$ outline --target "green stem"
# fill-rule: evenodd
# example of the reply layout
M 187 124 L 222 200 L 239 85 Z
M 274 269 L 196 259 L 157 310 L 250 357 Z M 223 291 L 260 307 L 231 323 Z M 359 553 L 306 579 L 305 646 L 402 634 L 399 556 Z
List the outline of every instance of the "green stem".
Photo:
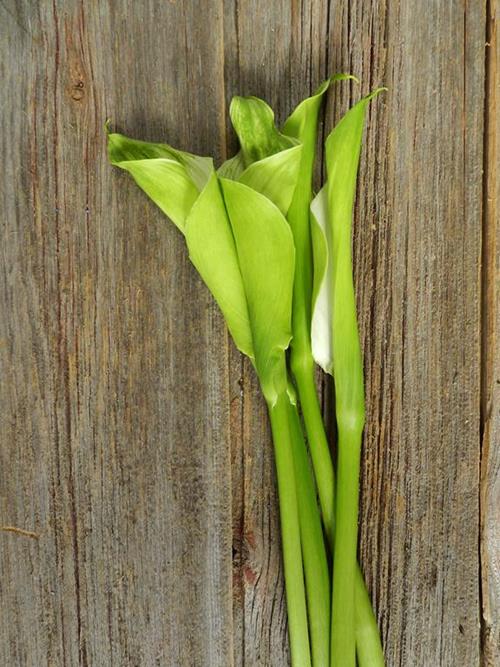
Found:
M 334 552 L 335 475 L 314 380 L 314 368 L 311 356 L 309 361 L 304 353 L 301 359 L 292 350 L 291 365 L 299 397 L 312 459 L 325 532 L 331 552 Z M 355 615 L 356 649 L 359 667 L 386 667 L 377 623 L 359 564 L 355 573 Z
M 299 359 L 292 348 L 291 359 L 291 367 L 296 384 L 306 430 L 316 482 L 324 527 L 329 544 L 333 545 L 334 509 L 334 472 L 331 454 L 326 435 L 314 379 L 314 367 L 312 357 L 302 353 Z
M 355 632 L 355 607 L 354 586 L 356 567 L 359 475 L 361 443 L 361 433 L 356 430 L 344 432 L 339 430 L 337 465 L 335 540 L 333 571 L 332 621 L 331 666 L 336 667 L 356 667 Z
M 313 667 L 329 667 L 330 641 L 331 592 L 327 553 L 324 540 L 315 487 L 300 420 L 296 405 L 289 405 L 291 439 L 293 452 L 299 515 L 306 590 Z
M 357 564 L 355 576 L 355 621 L 356 643 L 356 653 L 359 667 L 385 667 L 385 662 L 380 634 L 371 602 L 360 567 Z
M 279 395 L 275 404 L 268 407 L 273 437 L 280 509 L 282 550 L 283 556 L 288 616 L 289 637 L 292 667 L 310 667 L 311 665 L 303 568 L 297 495 L 288 408 L 289 402 L 288 395 L 284 393 Z

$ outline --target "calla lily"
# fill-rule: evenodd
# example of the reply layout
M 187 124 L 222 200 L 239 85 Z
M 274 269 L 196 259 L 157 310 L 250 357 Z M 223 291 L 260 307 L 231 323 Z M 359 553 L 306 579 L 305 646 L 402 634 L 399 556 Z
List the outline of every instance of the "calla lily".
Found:
M 383 89 L 377 89 L 349 110 L 327 138 L 325 149 L 328 181 L 312 204 L 311 209 L 315 225 L 314 242 L 317 285 L 314 291 L 315 297 L 312 334 L 314 356 L 326 372 L 334 372 L 336 414 L 338 434 L 337 477 L 333 576 L 331 655 L 332 665 L 356 666 L 355 602 L 355 586 L 357 566 L 357 532 L 361 443 L 364 424 L 364 400 L 363 373 L 352 272 L 351 243 L 352 216 L 364 120 L 368 102 Z
M 287 149 L 271 157 L 252 162 L 240 172 L 234 168 L 231 172 L 235 180 L 217 177 L 211 160 L 175 150 L 165 144 L 149 144 L 111 133 L 107 141 L 111 163 L 129 172 L 137 183 L 172 220 L 185 236 L 191 259 L 221 308 L 237 347 L 253 361 L 268 405 L 274 441 L 279 494 L 291 651 L 294 664 L 310 666 L 310 655 L 295 474 L 289 419 L 290 400 L 285 353 L 291 338 L 291 316 L 295 252 L 292 233 L 281 211 L 288 208 L 295 188 L 301 152 L 301 145 L 287 139 Z M 275 173 L 282 174 L 283 187 L 278 187 L 281 180 Z
M 287 138 L 301 142 L 302 150 L 297 184 L 286 218 L 293 232 L 296 255 L 293 303 L 293 335 L 290 361 L 302 407 L 326 533 L 333 549 L 334 513 L 334 478 L 333 465 L 324 428 L 314 380 L 314 368 L 311 347 L 311 303 L 314 297 L 313 292 L 311 235 L 317 234 L 314 225 L 311 230 L 309 209 L 312 196 L 312 182 L 317 133 L 318 115 L 322 100 L 331 82 L 356 78 L 345 73 L 324 81 L 313 95 L 300 103 L 285 123 L 282 134 L 276 129 L 272 112 L 264 102 L 255 98 L 237 98 L 233 101 L 231 117 L 242 146 L 230 168 L 239 160 L 240 173 L 244 166 L 244 154 L 248 164 L 253 158 L 261 161 L 276 157 L 276 151 L 286 152 L 288 144 Z M 301 520 L 302 544 L 306 584 L 313 665 L 329 664 L 329 641 L 318 619 L 329 621 L 331 599 L 322 574 L 325 570 L 327 561 L 322 538 L 314 540 L 322 531 L 313 529 L 316 510 L 309 512 L 306 519 L 307 508 L 316 506 L 316 498 L 308 491 L 311 486 L 303 481 L 310 473 L 309 468 L 295 465 Z M 356 571 L 358 654 L 362 655 L 364 645 L 368 644 L 373 655 L 380 646 L 378 630 L 361 572 L 358 567 Z M 297 417 L 291 416 L 292 430 L 295 434 L 295 458 L 307 461 L 305 446 L 297 437 Z M 323 275 L 324 267 L 315 263 L 314 270 Z M 327 250 L 320 256 L 326 267 Z M 319 242 L 325 242 L 324 236 L 320 235 Z M 383 665 L 383 660 L 371 664 Z M 324 330 L 330 335 L 330 326 Z M 359 661 L 362 666 L 370 663 Z
M 273 156 L 253 162 L 234 180 L 218 177 L 214 170 L 212 160 L 176 150 L 165 144 L 150 144 L 113 133 L 108 136 L 108 149 L 111 162 L 130 173 L 136 182 L 171 219 L 185 236 L 191 259 L 220 306 L 238 348 L 255 363 L 266 399 L 272 404 L 287 387 L 287 376 L 284 355 L 291 338 L 291 316 L 295 250 L 291 231 L 275 200 L 283 204 L 283 191 L 290 201 L 295 187 L 292 177 L 297 177 L 301 145 L 286 139 L 287 149 Z M 277 170 L 287 172 L 286 184 L 279 192 L 271 158 Z M 273 198 L 262 195 L 260 190 L 273 190 Z
M 334 498 L 335 480 L 332 460 L 323 423 L 319 401 L 315 386 L 313 356 L 311 345 L 311 311 L 313 298 L 313 273 L 322 272 L 321 259 L 326 263 L 326 257 L 314 256 L 314 268 L 312 258 L 312 246 L 315 241 L 315 227 L 311 226 L 309 209 L 312 196 L 312 183 L 317 134 L 318 115 L 323 97 L 330 83 L 350 79 L 357 81 L 351 74 L 337 74 L 324 82 L 311 97 L 301 102 L 284 124 L 283 132 L 301 141 L 303 148 L 299 179 L 287 217 L 293 232 L 296 249 L 296 260 L 293 307 L 293 336 L 290 363 L 299 394 L 315 475 L 325 532 L 332 550 L 334 545 Z M 384 663 L 378 629 L 361 571 L 358 566 L 355 573 L 356 609 L 356 633 L 358 657 L 360 666 L 383 667 Z M 319 646 L 323 655 L 329 655 L 329 646 L 325 649 L 323 642 L 326 636 L 311 622 L 312 649 Z M 318 570 L 318 557 L 316 552 L 311 558 L 313 572 Z M 324 596 L 322 605 L 331 603 L 330 597 Z M 329 619 L 330 614 L 322 612 L 324 617 Z M 330 335 L 330 328 L 323 330 Z M 322 590 L 316 583 L 315 590 Z M 314 613 L 318 615 L 318 609 L 314 607 Z
M 129 172 L 136 182 L 172 221 L 185 236 L 191 259 L 216 300 L 224 315 L 229 329 L 238 349 L 248 356 L 254 358 L 253 345 L 246 300 L 232 232 L 228 219 L 218 179 L 211 158 L 199 157 L 172 148 L 165 144 L 155 144 L 132 139 L 120 134 L 112 133 L 108 135 L 108 152 L 111 163 Z
M 288 347 L 291 337 L 291 315 L 295 251 L 291 231 L 279 209 L 268 199 L 246 185 L 227 179 L 221 179 L 223 193 L 235 241 L 238 259 L 247 301 L 254 348 L 255 363 L 265 397 L 272 404 L 276 403 L 277 396 L 287 390 L 287 376 L 284 352 Z
M 193 205 L 186 221 L 185 236 L 190 258 L 217 302 L 225 318 L 229 330 L 238 349 L 254 362 L 255 355 L 246 296 L 233 234 L 228 218 L 219 180 L 213 171 L 207 184 Z
M 314 273 L 312 302 L 314 306 L 311 327 L 312 353 L 317 364 L 328 374 L 333 373 L 332 343 L 333 333 L 331 303 L 331 286 L 333 282 L 333 269 L 331 260 L 332 254 L 330 245 L 332 240 L 331 234 L 327 234 L 328 208 L 328 193 L 325 185 L 320 191 L 311 204 L 311 231 L 314 259 Z M 355 607 L 356 653 L 360 667 L 367 665 L 374 667 L 384 667 L 385 664 L 379 631 L 361 570 L 357 564 L 354 576 L 355 598 Z M 334 547 L 334 532 L 328 533 L 330 545 Z M 332 532 L 335 525 L 334 519 L 331 524 Z M 335 506 L 332 502 L 332 514 Z
M 230 107 L 230 116 L 241 146 L 239 153 L 222 165 L 218 172 L 220 176 L 241 182 L 267 197 L 286 215 L 296 189 L 302 157 L 302 144 L 297 140 L 281 134 L 274 125 L 274 112 L 264 101 L 254 97 L 234 97 Z
M 136 182 L 173 222 L 182 232 L 189 213 L 200 192 L 204 187 L 213 169 L 213 162 L 211 158 L 200 157 L 184 152 L 176 150 L 165 144 L 151 143 L 131 139 L 118 133 L 109 133 L 108 138 L 108 154 L 111 163 L 129 172 Z
M 310 330 L 311 326 L 311 309 L 313 278 L 313 265 L 309 207 L 312 197 L 312 185 L 317 136 L 318 116 L 324 96 L 332 82 L 352 78 L 346 74 L 338 74 L 323 82 L 312 96 L 302 101 L 285 122 L 283 132 L 301 142 L 303 146 L 299 177 L 287 218 L 293 233 L 297 253 L 295 270 L 293 308 L 293 338 L 290 359 L 291 368 L 300 398 L 318 488 L 318 492 L 326 534 L 331 544 L 333 537 L 334 479 L 333 467 L 314 380 L 314 366 L 311 348 Z
M 291 364 L 296 382 L 295 363 L 298 350 L 309 347 L 309 352 L 300 360 L 308 362 L 310 396 L 316 401 L 316 417 L 319 421 L 322 437 L 321 443 L 309 438 L 315 470 L 329 481 L 328 494 L 320 494 L 332 518 L 333 508 L 333 469 L 314 384 L 312 355 L 308 344 L 310 323 L 307 314 L 310 309 L 310 298 L 307 271 L 311 271 L 312 258 L 309 236 L 309 207 L 318 113 L 323 96 L 331 82 L 327 79 L 312 97 L 302 102 L 289 119 L 281 134 L 274 125 L 274 115 L 265 103 L 255 98 L 238 98 L 233 102 L 231 118 L 242 147 L 239 154 L 248 156 L 247 162 L 256 159 L 252 166 L 258 166 L 261 162 L 274 160 L 288 151 L 298 141 L 302 147 L 296 186 L 288 208 L 287 220 L 293 233 L 296 252 L 293 298 L 293 331 Z M 299 512 L 307 598 L 312 658 L 314 667 L 329 666 L 329 632 L 324 629 L 329 625 L 331 601 L 329 587 L 328 562 L 317 507 L 315 487 L 308 461 L 308 456 L 296 407 L 290 407 L 290 415 L 297 490 L 299 497 Z M 299 393 L 303 393 L 303 383 L 297 382 Z M 278 193 L 284 187 L 277 177 Z M 323 458 L 316 455 L 321 445 Z M 303 413 L 307 420 L 304 402 Z
M 387 88 L 379 88 L 364 98 L 348 111 L 327 139 L 326 153 L 330 160 L 330 169 L 335 171 L 328 179 L 328 183 L 323 186 L 311 203 L 311 227 L 314 263 L 313 294 L 312 298 L 313 306 L 311 328 L 312 349 L 314 360 L 327 373 L 333 376 L 333 332 L 332 328 L 333 312 L 333 266 L 334 262 L 333 235 L 329 205 L 330 200 L 334 208 L 346 211 L 346 216 L 352 215 L 355 183 L 361 143 L 361 132 L 368 102 Z

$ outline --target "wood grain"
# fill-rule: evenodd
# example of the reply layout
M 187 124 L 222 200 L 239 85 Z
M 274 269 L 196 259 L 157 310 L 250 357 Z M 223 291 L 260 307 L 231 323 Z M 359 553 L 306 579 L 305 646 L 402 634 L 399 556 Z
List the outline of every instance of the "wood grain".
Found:
M 3 333 L 2 522 L 38 531 L 38 542 L 12 534 L 2 535 L 2 622 L 0 658 L 1 665 L 176 665 L 229 664 L 231 659 L 231 497 L 227 334 L 215 306 L 190 265 L 178 234 L 127 178 L 108 167 L 105 151 L 104 121 L 108 118 L 123 132 L 156 140 L 169 135 L 171 143 L 202 152 L 221 152 L 224 139 L 216 130 L 224 126 L 223 80 L 220 76 L 216 16 L 208 24 L 196 10 L 196 3 L 183 3 L 182 11 L 170 3 L 82 4 L 46 2 L 24 8 L 4 29 L 3 56 L 14 97 L 4 108 L 2 147 L 8 158 L 2 295 Z
M 498 4 L 491 3 L 487 7 L 486 93 L 487 101 L 485 117 L 485 152 L 482 272 L 483 293 L 482 308 L 482 383 L 481 428 L 482 436 L 481 467 L 481 542 L 483 633 L 484 667 L 493 667 L 500 663 L 500 447 L 500 352 L 498 343 L 500 328 L 499 280 L 500 276 L 500 229 L 498 225 L 498 205 L 500 190 L 497 165 L 500 152 L 500 134 L 498 120 L 500 45 L 497 34 Z
M 357 213 L 356 272 L 364 344 L 368 402 L 361 523 L 361 560 L 375 600 L 390 665 L 478 665 L 480 660 L 478 554 L 478 507 L 480 360 L 480 275 L 482 173 L 484 69 L 484 12 L 479 3 L 471 3 L 464 15 L 462 3 L 426 2 L 424 12 L 407 3 L 338 5 L 332 25 L 346 25 L 343 33 L 350 47 L 339 45 L 339 59 L 347 51 L 349 60 L 340 64 L 359 73 L 367 90 L 383 80 L 390 89 L 383 103 L 372 105 L 361 174 Z
M 259 94 L 274 106 L 279 121 L 330 72 L 351 71 L 362 78 L 362 87 L 340 83 L 327 104 L 323 133 L 359 94 L 384 83 L 390 91 L 371 107 L 362 160 L 354 247 L 358 301 L 365 356 L 368 412 L 362 493 L 360 558 L 377 609 L 389 667 L 494 666 L 500 661 L 498 394 L 498 185 L 495 166 L 498 158 L 496 1 L 418 3 L 351 0 L 260 0 L 154 1 L 5 0 L 0 6 L 0 66 L 4 94 L 0 110 L 2 245 L 0 300 L 0 528 L 0 588 L 0 665 L 13 666 L 280 667 L 289 664 L 275 481 L 268 423 L 253 371 L 234 349 L 215 305 L 188 261 L 180 235 L 125 175 L 109 168 L 105 152 L 104 121 L 128 134 L 223 158 L 236 147 L 226 120 L 232 94 Z M 330 410 L 329 386 L 323 386 L 326 412 Z

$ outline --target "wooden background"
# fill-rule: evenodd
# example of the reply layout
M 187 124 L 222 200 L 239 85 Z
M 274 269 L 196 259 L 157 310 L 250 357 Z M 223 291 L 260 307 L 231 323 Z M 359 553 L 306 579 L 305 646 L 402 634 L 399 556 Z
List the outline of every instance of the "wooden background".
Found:
M 87 0 L 3 0 L 0 5 L 1 123 L 0 448 L 0 662 L 1 666 L 167 667 L 287 666 L 286 619 L 270 432 L 254 374 L 232 346 L 217 308 L 187 259 L 182 238 L 125 174 L 112 169 L 106 161 L 104 123 L 134 136 L 224 158 L 236 148 L 226 117 L 233 93 L 261 95 L 275 107 L 280 120 L 330 72 L 351 71 L 362 79 L 362 87 L 340 83 L 326 105 L 324 132 L 359 94 L 384 83 L 391 91 L 371 106 L 364 146 L 356 218 L 355 261 L 359 310 L 364 343 L 368 404 L 362 496 L 360 556 L 378 614 L 389 667 L 470 667 L 499 665 L 500 546 L 499 415 L 500 362 L 495 336 L 498 326 L 496 268 L 498 261 L 496 162 L 498 158 L 496 0 L 392 0 Z

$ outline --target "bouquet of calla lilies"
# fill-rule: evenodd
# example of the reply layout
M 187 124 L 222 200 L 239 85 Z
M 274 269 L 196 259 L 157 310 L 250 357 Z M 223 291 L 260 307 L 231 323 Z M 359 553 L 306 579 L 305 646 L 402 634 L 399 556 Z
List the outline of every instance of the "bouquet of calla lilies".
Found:
M 311 97 L 301 102 L 279 130 L 276 126 L 272 109 L 257 97 L 233 97 L 229 114 L 240 143 L 240 151 L 216 170 L 212 158 L 196 156 L 164 144 L 141 142 L 113 132 L 107 136 L 110 162 L 127 171 L 184 235 L 190 258 L 219 305 L 237 348 L 252 361 L 269 411 L 277 477 L 291 660 L 293 667 L 379 667 L 384 665 L 380 634 L 357 558 L 359 477 L 364 413 L 363 373 L 352 271 L 351 226 L 364 121 L 368 102 L 381 91 L 381 87 L 352 106 L 325 140 L 326 183 L 314 197 L 312 186 L 319 114 L 325 93 L 335 81 L 355 78 L 349 75 L 337 75 L 325 81 Z M 334 378 L 337 434 L 335 466 L 325 431 L 315 381 L 315 363 Z

